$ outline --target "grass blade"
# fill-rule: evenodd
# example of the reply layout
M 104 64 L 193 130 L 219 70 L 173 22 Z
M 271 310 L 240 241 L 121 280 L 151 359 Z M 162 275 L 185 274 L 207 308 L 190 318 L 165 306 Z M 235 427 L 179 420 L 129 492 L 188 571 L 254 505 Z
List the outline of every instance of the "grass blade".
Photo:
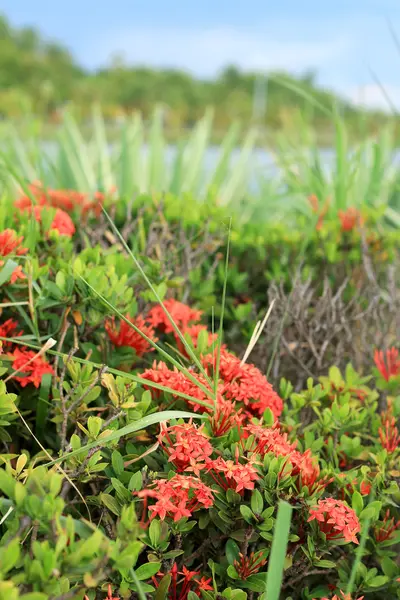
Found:
M 269 558 L 266 587 L 266 598 L 269 600 L 279 600 L 284 568 L 284 564 L 289 535 L 291 520 L 292 508 L 288 503 L 281 501 L 279 504 L 273 540 L 272 541 L 271 553 Z
M 111 433 L 104 437 L 88 444 L 74 451 L 64 454 L 64 455 L 45 464 L 46 467 L 53 465 L 80 454 L 98 446 L 102 446 L 109 442 L 118 440 L 122 437 L 147 428 L 152 425 L 174 419 L 181 419 L 202 418 L 201 415 L 184 411 L 162 411 L 160 412 L 151 414 L 120 429 Z

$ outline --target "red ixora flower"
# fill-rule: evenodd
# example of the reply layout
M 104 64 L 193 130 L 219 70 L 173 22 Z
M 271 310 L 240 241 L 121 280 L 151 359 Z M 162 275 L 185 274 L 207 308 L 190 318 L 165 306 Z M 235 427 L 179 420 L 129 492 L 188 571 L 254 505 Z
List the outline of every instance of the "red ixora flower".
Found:
M 192 513 L 202 508 L 210 508 L 213 504 L 213 491 L 197 477 L 176 474 L 170 480 L 162 479 L 154 481 L 154 488 L 143 490 L 137 493 L 138 497 L 146 499 L 149 498 L 154 498 L 157 502 L 148 508 L 151 513 L 151 519 L 158 515 L 161 520 L 165 520 L 166 516 L 172 518 L 176 522 L 182 518 L 192 516 Z M 147 508 L 145 503 L 144 511 Z
M 0 337 L 6 338 L 11 337 L 16 337 L 22 335 L 21 331 L 17 332 L 16 330 L 18 326 L 17 322 L 10 318 L 0 325 Z M 0 353 L 5 349 L 9 349 L 7 348 L 12 344 L 10 342 L 0 341 L 1 346 Z
M 243 495 L 245 490 L 254 490 L 254 481 L 258 481 L 260 477 L 251 460 L 245 464 L 239 463 L 239 451 L 237 447 L 236 452 L 235 460 L 226 460 L 220 457 L 214 460 L 207 460 L 207 470 L 216 483 L 224 490 L 233 489 L 238 493 Z
M 21 246 L 23 240 L 23 236 L 18 237 L 16 232 L 11 229 L 4 229 L 0 234 L 0 256 L 5 257 L 11 254 L 14 254 L 18 256 L 25 255 L 28 251 L 28 249 Z M 13 272 L 10 279 L 11 283 L 15 283 L 19 279 L 25 279 L 25 276 L 22 271 L 22 267 L 18 266 Z M 0 267 L 4 265 L 5 261 L 0 260 Z
M 212 401 L 206 393 L 201 389 L 183 373 L 176 368 L 170 370 L 164 362 L 161 361 L 158 363 L 154 361 L 153 368 L 145 370 L 141 375 L 142 378 L 164 386 L 198 400 L 201 404 L 185 399 L 195 411 L 204 410 L 204 402 L 211 410 L 212 406 Z M 207 382 L 203 376 L 195 373 L 191 368 L 189 370 L 193 377 L 207 389 L 209 389 Z M 157 397 L 160 392 L 153 387 L 152 394 Z M 210 396 L 212 394 L 210 389 Z M 180 397 L 178 395 L 174 397 Z
M 316 456 L 312 456 L 311 451 L 307 450 L 303 453 L 296 450 L 297 442 L 290 443 L 286 433 L 282 434 L 277 424 L 271 428 L 267 428 L 250 422 L 244 429 L 245 433 L 249 435 L 249 439 L 246 445 L 246 450 L 264 456 L 271 451 L 276 457 L 284 456 L 288 459 L 283 469 L 284 473 L 290 473 L 292 476 L 297 478 L 297 484 L 300 491 L 305 485 L 311 493 L 324 489 L 332 479 L 320 478 L 320 470 Z
M 349 508 L 344 502 L 333 498 L 326 498 L 319 501 L 315 507 L 310 509 L 310 516 L 307 522 L 317 520 L 320 529 L 326 536 L 326 540 L 336 540 L 343 539 L 349 542 L 359 543 L 356 537 L 360 530 L 360 524 L 357 516 L 353 509 Z
M 53 368 L 42 356 L 38 356 L 36 353 L 25 348 L 16 348 L 13 352 L 8 355 L 12 358 L 12 370 L 20 372 L 13 377 L 24 387 L 30 383 L 32 383 L 36 388 L 40 387 L 43 375 L 47 373 L 54 374 Z
M 79 192 L 75 190 L 67 190 L 46 188 L 39 182 L 34 182 L 29 186 L 30 192 L 35 200 L 35 205 L 40 206 L 49 206 L 69 212 L 76 210 L 85 214 L 92 210 L 97 217 L 101 212 L 102 203 L 104 202 L 105 195 L 100 192 L 95 192 L 92 199 L 89 194 Z M 32 201 L 30 196 L 23 195 L 16 200 L 15 204 L 21 211 L 32 207 Z M 110 192 L 110 194 L 114 193 L 114 187 Z
M 54 217 L 50 226 L 50 230 L 58 231 L 59 234 L 64 236 L 71 237 L 75 234 L 75 227 L 73 222 L 70 216 L 66 212 L 61 209 L 57 208 L 55 211 Z M 46 206 L 32 206 L 28 210 L 33 213 L 35 219 L 38 223 L 42 223 L 42 217 L 43 211 L 48 210 Z
M 399 351 L 394 346 L 385 352 L 376 350 L 374 354 L 374 361 L 378 370 L 384 379 L 388 381 L 393 377 L 400 375 L 400 364 Z
M 204 576 L 198 577 L 202 574 L 198 571 L 191 571 L 184 566 L 182 567 L 182 571 L 178 571 L 178 567 L 176 563 L 174 563 L 169 573 L 171 576 L 171 582 L 168 591 L 168 600 L 186 600 L 190 591 L 194 592 L 198 596 L 200 597 L 202 591 L 213 590 L 213 588 L 210 584 L 211 578 L 206 579 Z M 164 573 L 159 572 L 158 574 L 151 579 L 157 588 L 159 585 L 159 579 L 164 577 Z M 183 578 L 178 578 L 180 574 Z
M 385 514 L 382 524 L 374 529 L 374 533 L 376 541 L 380 543 L 392 538 L 393 534 L 396 530 L 400 529 L 400 520 L 395 522 L 394 518 L 390 516 L 390 512 L 388 508 Z
M 396 425 L 396 418 L 389 413 L 383 413 L 382 418 L 382 427 L 379 428 L 379 437 L 381 442 L 382 448 L 386 449 L 389 454 L 394 453 L 400 444 L 400 438 L 398 429 Z
M 117 327 L 114 316 L 110 319 L 107 319 L 105 323 L 105 329 L 113 345 L 118 347 L 125 346 L 132 347 L 135 351 L 137 356 L 140 357 L 146 353 L 154 350 L 150 343 L 125 321 L 121 319 Z M 137 317 L 131 317 L 126 315 L 127 319 L 149 338 L 155 342 L 158 340 L 154 335 L 154 328 L 146 322 L 142 315 L 138 315 Z
M 262 568 L 266 563 L 266 559 L 264 556 L 264 551 L 261 550 L 255 553 L 253 552 L 248 556 L 250 557 L 245 556 L 241 553 L 239 553 L 239 559 L 234 561 L 233 565 L 235 569 L 238 574 L 240 579 L 245 580 L 250 576 L 259 572 L 260 568 Z
M 167 310 L 176 325 L 183 331 L 187 330 L 190 324 L 197 322 L 201 317 L 202 313 L 201 311 L 192 309 L 187 305 L 172 298 L 163 301 L 164 306 Z M 156 305 L 149 311 L 147 319 L 154 327 L 165 333 L 170 333 L 174 331 L 172 323 L 161 305 Z
M 240 359 L 225 349 L 221 349 L 220 355 L 219 372 L 219 376 L 223 383 L 221 391 L 226 399 L 238 402 L 242 402 L 250 413 L 261 416 L 268 407 L 271 411 L 276 419 L 283 411 L 283 402 L 261 371 L 252 364 L 242 363 Z M 203 356 L 203 366 L 209 370 L 215 371 L 217 352 Z
M 200 470 L 205 468 L 204 462 L 211 456 L 213 449 L 207 437 L 203 432 L 204 424 L 197 428 L 190 420 L 188 423 L 173 425 L 168 427 L 165 423 L 161 423 L 161 430 L 158 439 L 160 445 L 169 457 L 169 462 L 173 463 L 179 472 L 188 471 L 193 471 L 198 477 Z
M 341 222 L 341 228 L 343 232 L 347 232 L 351 231 L 358 225 L 362 225 L 363 222 L 362 217 L 360 212 L 357 208 L 353 207 L 348 207 L 345 211 L 339 210 L 338 215 Z

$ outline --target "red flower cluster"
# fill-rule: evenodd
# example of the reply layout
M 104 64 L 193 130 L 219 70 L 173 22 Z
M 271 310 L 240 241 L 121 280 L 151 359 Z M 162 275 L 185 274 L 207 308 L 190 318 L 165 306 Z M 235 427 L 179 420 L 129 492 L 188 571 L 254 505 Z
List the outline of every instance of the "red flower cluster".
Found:
M 266 563 L 266 558 L 264 558 L 264 553 L 262 550 L 255 553 L 253 551 L 248 558 L 241 553 L 239 555 L 239 560 L 234 561 L 233 565 L 238 574 L 240 579 L 245 580 L 250 576 L 259 572 L 260 568 L 262 568 Z
M 138 357 L 142 356 L 146 353 L 154 350 L 148 341 L 143 337 L 124 320 L 120 320 L 117 327 L 114 317 L 105 321 L 105 329 L 113 345 L 117 347 L 127 346 L 134 349 Z M 126 315 L 127 319 L 149 338 L 155 342 L 158 340 L 154 335 L 154 328 L 146 322 L 144 318 L 140 315 L 134 318 Z
M 311 494 L 326 487 L 331 480 L 320 479 L 320 469 L 316 458 L 312 456 L 311 451 L 308 450 L 303 453 L 296 450 L 296 442 L 290 443 L 286 434 L 282 434 L 277 425 L 271 428 L 267 428 L 250 422 L 245 428 L 245 432 L 252 436 L 252 440 L 247 445 L 248 450 L 264 456 L 271 451 L 277 457 L 282 456 L 287 457 L 288 461 L 285 465 L 285 472 L 290 472 L 291 475 L 298 478 L 297 484 L 300 491 L 303 486 L 307 486 Z M 287 468 L 291 465 L 291 471 Z
M 8 355 L 12 358 L 12 367 L 13 371 L 17 371 L 21 374 L 13 376 L 20 383 L 23 388 L 31 382 L 36 388 L 40 388 L 42 377 L 45 373 L 54 374 L 53 367 L 43 358 L 36 353 L 25 348 L 16 348 L 13 352 Z
M 190 324 L 196 322 L 201 318 L 202 312 L 198 310 L 194 310 L 185 304 L 174 299 L 170 298 L 163 301 L 164 306 L 167 310 L 175 324 L 184 332 L 188 329 Z M 150 310 L 147 317 L 152 326 L 165 333 L 172 333 L 174 330 L 171 321 L 160 304 Z
M 319 500 L 316 506 L 310 509 L 310 516 L 307 522 L 317 520 L 320 529 L 326 536 L 326 540 L 336 540 L 343 539 L 349 542 L 351 541 L 358 545 L 356 535 L 360 530 L 360 524 L 357 516 L 353 509 L 349 508 L 344 502 L 331 498 Z
M 69 212 L 76 209 L 84 214 L 92 211 L 98 216 L 101 211 L 101 207 L 104 200 L 104 195 L 100 192 L 95 193 L 92 200 L 87 194 L 72 190 L 57 190 L 49 188 L 44 188 L 40 182 L 35 182 L 29 186 L 30 191 L 36 202 L 36 206 L 49 206 Z M 22 210 L 32 207 L 32 201 L 30 196 L 22 195 L 14 204 Z
M 393 347 L 388 349 L 385 354 L 381 351 L 376 350 L 374 354 L 374 361 L 378 370 L 384 379 L 388 381 L 393 377 L 400 375 L 400 362 L 399 351 Z
M 375 528 L 374 532 L 376 541 L 380 543 L 392 538 L 393 534 L 396 530 L 400 529 L 400 519 L 396 523 L 393 517 L 390 517 L 390 512 L 391 511 L 387 510 L 381 526 Z
M 169 457 L 169 462 L 173 463 L 179 472 L 188 471 L 192 471 L 198 476 L 200 471 L 205 468 L 205 461 L 211 456 L 213 449 L 207 437 L 203 432 L 204 425 L 197 427 L 191 422 L 175 425 L 169 427 L 164 424 L 161 425 L 161 431 L 158 437 L 160 445 Z
M 400 438 L 398 429 L 396 425 L 396 421 L 395 417 L 388 414 L 383 414 L 382 419 L 382 427 L 379 428 L 379 435 L 382 446 L 390 454 L 395 452 L 400 445 Z
M 237 452 L 235 461 L 231 460 L 226 460 L 221 457 L 207 462 L 207 470 L 216 483 L 224 490 L 233 489 L 242 495 L 246 489 L 253 490 L 255 481 L 259 480 L 260 477 L 251 461 L 243 465 L 239 461 Z
M 0 256 L 5 257 L 11 254 L 14 254 L 18 256 L 25 255 L 29 249 L 21 247 L 23 236 L 18 237 L 15 231 L 11 229 L 4 229 L 0 234 Z M 19 279 L 25 279 L 25 276 L 22 271 L 22 267 L 18 266 L 13 272 L 10 280 L 12 284 Z M 0 260 L 0 267 L 3 266 L 5 261 Z
M 0 325 L 0 337 L 6 338 L 11 337 L 16 337 L 22 335 L 21 331 L 17 332 L 18 323 L 11 318 L 6 321 Z M 5 349 L 7 349 L 11 344 L 8 342 L 0 341 L 1 346 L 0 353 Z
M 193 512 L 202 508 L 210 508 L 213 504 L 213 494 L 212 490 L 196 477 L 177 474 L 168 480 L 162 479 L 153 481 L 155 486 L 153 489 L 145 489 L 136 494 L 141 498 L 154 498 L 157 502 L 148 508 L 151 513 L 151 519 L 158 515 L 162 521 L 167 517 L 173 518 L 174 521 L 178 521 L 182 518 L 187 517 L 191 517 Z
M 184 566 L 179 573 L 177 563 L 174 563 L 170 571 L 171 581 L 168 592 L 168 600 L 187 600 L 190 591 L 201 597 L 201 590 L 213 590 L 213 588 L 210 584 L 212 578 L 206 579 L 205 577 L 197 578 L 202 574 L 197 571 L 190 571 Z M 152 578 L 156 587 L 160 586 L 157 578 L 164 578 L 164 573 L 158 573 L 157 576 Z M 178 575 L 182 575 L 183 579 L 178 579 Z
M 277 424 L 269 428 L 253 423 L 249 423 L 244 429 L 247 435 L 252 436 L 251 442 L 247 444 L 247 448 L 252 452 L 265 456 L 267 453 L 272 452 L 277 456 L 287 456 L 296 451 L 297 442 L 290 443 L 286 433 L 282 434 Z
M 348 207 L 345 211 L 339 210 L 338 215 L 341 222 L 341 228 L 343 232 L 347 232 L 351 231 L 358 225 L 362 225 L 363 222 L 362 217 L 360 212 L 357 208 L 353 207 Z
M 191 397 L 209 405 L 212 402 L 205 392 L 202 390 L 185 375 L 176 368 L 171 371 L 163 361 L 158 363 L 154 362 L 152 369 L 145 370 L 141 375 L 142 378 L 154 382 Z M 204 386 L 208 389 L 208 384 L 202 375 L 197 374 L 190 370 L 191 374 Z M 204 406 L 187 400 L 192 408 L 196 411 L 200 410 L 204 411 Z M 152 394 L 158 394 L 157 390 L 152 389 Z
M 282 400 L 274 390 L 260 370 L 253 365 L 246 363 L 242 364 L 241 360 L 228 351 L 221 348 L 219 370 L 219 375 L 223 382 L 222 392 L 225 397 L 230 400 L 242 402 L 251 413 L 260 416 L 261 416 L 268 407 L 276 418 L 280 415 L 283 409 L 283 404 Z M 214 370 L 216 365 L 216 360 L 217 354 L 215 353 L 207 355 L 203 358 L 203 365 L 210 370 Z
M 222 397 L 218 397 L 215 409 L 210 412 L 209 419 L 214 437 L 218 437 L 227 434 L 232 428 L 241 424 L 245 417 L 241 408 L 237 409 L 235 403 L 224 399 Z
M 73 221 L 67 213 L 61 209 L 56 208 L 54 217 L 50 226 L 50 230 L 58 231 L 60 235 L 63 235 L 68 237 L 72 237 L 75 232 L 75 227 Z M 30 206 L 25 209 L 33 214 L 35 219 L 38 223 L 42 223 L 42 212 L 49 209 L 45 206 L 37 206 Z

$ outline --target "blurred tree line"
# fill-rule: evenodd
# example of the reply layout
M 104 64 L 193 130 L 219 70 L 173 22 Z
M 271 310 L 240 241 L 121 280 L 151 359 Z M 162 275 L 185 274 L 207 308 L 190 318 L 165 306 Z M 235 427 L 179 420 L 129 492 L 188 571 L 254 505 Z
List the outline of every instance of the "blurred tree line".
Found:
M 259 74 L 243 72 L 230 65 L 214 80 L 201 80 L 181 71 L 168 69 L 160 70 L 130 66 L 118 55 L 111 60 L 108 66 L 91 73 L 80 66 L 66 49 L 57 43 L 45 41 L 38 31 L 29 27 L 13 28 L 5 17 L 0 17 L 0 118 L 18 118 L 30 112 L 56 122 L 63 108 L 71 102 L 83 120 L 89 115 L 93 102 L 100 102 L 106 117 L 114 119 L 137 110 L 141 111 L 145 118 L 150 116 L 156 104 L 164 104 L 167 127 L 179 129 L 189 127 L 201 117 L 208 106 L 213 106 L 215 111 L 215 127 L 223 131 L 233 119 L 240 119 L 245 125 L 255 121 L 269 128 L 276 129 L 285 125 L 297 114 L 307 115 L 318 129 L 329 125 L 329 115 L 315 106 L 320 105 L 330 109 L 336 104 L 348 122 L 358 124 L 361 118 L 369 129 L 379 127 L 388 117 L 382 113 L 364 111 L 339 98 L 332 93 L 318 88 L 313 72 L 300 77 L 294 77 L 286 73 Z M 313 109 L 309 100 L 310 96 L 316 101 Z

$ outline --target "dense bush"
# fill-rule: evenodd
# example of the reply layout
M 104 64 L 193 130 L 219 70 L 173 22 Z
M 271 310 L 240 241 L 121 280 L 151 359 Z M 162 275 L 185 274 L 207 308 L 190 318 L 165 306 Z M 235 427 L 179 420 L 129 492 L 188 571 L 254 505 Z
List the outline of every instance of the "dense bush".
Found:
M 250 342 L 253 326 L 277 289 L 293 298 L 310 278 L 318 296 L 325 283 L 343 294 L 343 306 L 352 306 L 355 288 L 359 305 L 368 316 L 368 290 L 373 276 L 376 294 L 387 285 L 390 269 L 396 260 L 396 237 L 382 232 L 373 215 L 353 213 L 299 225 L 298 231 L 279 227 L 239 229 L 233 222 L 228 268 L 225 274 L 224 259 L 229 223 L 221 209 L 209 204 L 184 211 L 185 203 L 169 196 L 157 208 L 140 199 L 134 212 L 108 198 L 42 189 L 36 185 L 25 197 L 3 199 L 0 238 L 2 297 L 0 331 L 2 354 L 0 408 L 1 467 L 0 472 L 0 600 L 149 598 L 178 600 L 266 598 L 265 585 L 280 500 L 291 506 L 292 516 L 284 566 L 281 599 L 353 598 L 399 598 L 400 491 L 398 487 L 400 358 L 395 348 L 395 326 L 362 350 L 363 373 L 341 363 L 357 358 L 349 342 L 342 361 L 328 369 L 324 361 L 299 390 L 286 377 L 273 387 L 253 362 L 253 337 L 245 356 L 231 352 L 243 333 Z M 383 291 L 377 298 L 385 321 L 393 306 Z M 301 317 L 318 319 L 313 296 Z M 101 210 L 103 200 L 123 233 L 122 237 Z M 325 326 L 327 340 L 333 333 L 322 311 L 319 326 Z M 284 339 L 288 309 L 281 319 L 279 340 Z M 305 375 L 292 367 L 297 384 Z M 218 302 L 226 283 L 226 303 Z M 291 355 L 303 357 L 294 345 Z M 286 349 L 277 345 L 277 357 Z

